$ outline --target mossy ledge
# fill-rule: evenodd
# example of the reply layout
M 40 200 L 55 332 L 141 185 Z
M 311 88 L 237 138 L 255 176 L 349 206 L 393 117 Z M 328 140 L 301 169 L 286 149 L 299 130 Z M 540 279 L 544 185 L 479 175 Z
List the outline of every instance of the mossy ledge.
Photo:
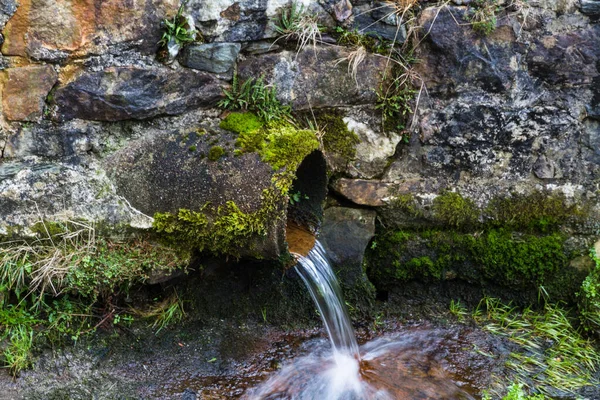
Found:
M 221 123 L 221 127 L 238 134 L 236 142 L 238 156 L 249 153 L 257 153 L 265 163 L 269 164 L 275 172 L 272 177 L 270 187 L 263 190 L 259 208 L 253 211 L 244 210 L 244 204 L 237 204 L 229 199 L 224 199 L 224 203 L 220 205 L 206 203 L 198 210 L 181 209 L 176 212 L 159 212 L 154 214 L 154 229 L 166 243 L 176 247 L 219 255 L 231 255 L 238 258 L 243 255 L 240 250 L 244 250 L 244 256 L 255 258 L 263 258 L 256 245 L 258 241 L 267 240 L 275 225 L 286 218 L 286 207 L 288 200 L 288 193 L 295 177 L 295 172 L 305 157 L 320 147 L 315 132 L 310 130 L 299 129 L 287 122 L 273 122 L 266 124 L 255 115 L 249 112 L 244 113 L 230 113 Z

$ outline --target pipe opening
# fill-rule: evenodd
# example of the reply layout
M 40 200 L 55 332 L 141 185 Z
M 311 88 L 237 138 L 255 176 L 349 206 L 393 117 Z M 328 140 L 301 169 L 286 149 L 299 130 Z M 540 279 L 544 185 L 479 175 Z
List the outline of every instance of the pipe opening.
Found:
M 288 205 L 287 216 L 286 234 L 289 251 L 297 254 L 306 255 L 315 244 L 315 235 L 323 216 L 323 206 L 327 193 L 327 174 L 325 158 L 320 151 L 314 151 L 303 159 L 296 173 L 296 177 L 289 192 L 290 200 Z

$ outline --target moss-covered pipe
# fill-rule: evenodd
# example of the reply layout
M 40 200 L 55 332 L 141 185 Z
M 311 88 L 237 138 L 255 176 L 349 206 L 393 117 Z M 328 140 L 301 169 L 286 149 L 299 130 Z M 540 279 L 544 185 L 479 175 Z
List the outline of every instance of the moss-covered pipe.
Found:
M 321 215 L 327 187 L 326 165 L 314 132 L 296 129 L 288 125 L 272 127 L 254 127 L 252 132 L 236 132 L 229 125 L 227 130 L 222 129 L 215 122 L 205 124 L 195 132 L 171 132 L 140 139 L 105 160 L 105 165 L 119 193 L 135 208 L 154 218 L 154 229 L 160 237 L 173 245 L 184 249 L 237 257 L 276 259 L 288 254 L 285 229 L 289 211 L 295 220 L 305 225 L 315 224 Z

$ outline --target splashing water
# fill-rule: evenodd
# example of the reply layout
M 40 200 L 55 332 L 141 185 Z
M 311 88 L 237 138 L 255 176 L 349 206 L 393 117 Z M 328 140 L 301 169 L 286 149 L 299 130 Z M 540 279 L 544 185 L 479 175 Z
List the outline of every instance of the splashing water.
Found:
M 460 389 L 445 376 L 440 368 L 433 367 L 424 350 L 439 347 L 442 339 L 433 332 L 420 332 L 418 336 L 376 339 L 359 348 L 350 320 L 341 296 L 338 282 L 327 260 L 325 250 L 318 241 L 306 257 L 299 256 L 296 270 L 306 285 L 325 325 L 332 347 L 329 351 L 317 348 L 309 355 L 298 359 L 284 367 L 268 380 L 247 394 L 244 399 L 253 400 L 265 399 L 274 400 L 362 400 L 431 399 L 444 400 L 473 399 L 470 395 Z

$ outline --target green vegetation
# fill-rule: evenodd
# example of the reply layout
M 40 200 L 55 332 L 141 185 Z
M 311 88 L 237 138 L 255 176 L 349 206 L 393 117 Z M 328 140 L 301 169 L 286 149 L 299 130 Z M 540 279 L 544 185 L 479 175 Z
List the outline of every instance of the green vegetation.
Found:
M 214 146 L 209 149 L 208 155 L 208 159 L 211 161 L 215 161 L 219 160 L 225 153 L 225 150 L 220 146 Z
M 493 229 L 479 234 L 467 234 L 455 232 L 435 231 L 427 231 L 420 233 L 401 231 L 391 231 L 375 236 L 377 246 L 369 251 L 370 276 L 385 287 L 395 280 L 405 281 L 412 279 L 433 280 L 444 279 L 448 272 L 467 281 L 480 283 L 493 282 L 506 286 L 526 288 L 534 288 L 541 284 L 560 287 L 561 291 L 576 284 L 560 274 L 568 262 L 564 247 L 565 237 L 558 233 L 542 236 L 514 233 L 509 231 Z
M 200 36 L 200 32 L 190 28 L 186 19 L 182 14 L 185 6 L 188 0 L 183 0 L 175 16 L 171 19 L 164 19 L 160 22 L 163 29 L 163 33 L 161 39 L 158 43 L 160 47 L 166 47 L 173 39 L 178 45 L 182 45 L 196 41 L 198 36 L 199 41 L 202 41 L 202 37 Z
M 474 0 L 470 5 L 466 19 L 470 21 L 473 29 L 480 34 L 484 36 L 488 36 L 495 30 L 497 21 L 496 14 L 500 9 L 496 0 Z
M 508 393 L 501 400 L 544 400 L 547 398 L 542 394 L 528 395 L 524 392 L 522 383 L 512 383 L 508 389 Z M 485 394 L 481 400 L 492 400 L 491 396 Z
M 517 376 L 520 382 L 526 382 L 529 390 L 548 395 L 557 390 L 565 393 L 574 394 L 577 389 L 600 384 L 593 375 L 600 365 L 600 356 L 589 340 L 585 340 L 573 326 L 566 311 L 558 306 L 546 302 L 542 313 L 537 313 L 528 308 L 520 312 L 516 309 L 502 303 L 497 299 L 485 297 L 473 314 L 474 319 L 489 332 L 506 337 L 522 349 L 518 352 L 512 352 L 506 364 Z M 513 396 L 517 396 L 521 389 L 510 388 Z M 504 397 L 511 399 L 524 397 Z
M 188 260 L 169 248 L 158 246 L 142 240 L 116 242 L 97 236 L 93 226 L 80 221 L 72 221 L 64 223 L 41 222 L 34 227 L 34 231 L 38 231 L 38 238 L 30 241 L 3 242 L 0 246 L 0 341 L 4 343 L 2 361 L 14 375 L 31 364 L 31 350 L 37 344 L 43 343 L 58 344 L 67 340 L 75 341 L 104 323 L 126 321 L 131 318 L 118 306 L 118 300 L 126 295 L 133 285 L 141 284 L 153 274 L 159 272 L 167 273 L 187 266 Z
M 231 91 L 224 90 L 224 98 L 217 104 L 222 108 L 226 110 L 237 111 L 251 111 L 266 122 L 286 120 L 290 120 L 290 107 L 281 103 L 276 96 L 276 90 L 275 86 L 266 86 L 262 77 L 256 79 L 250 78 L 240 84 L 238 76 L 234 74 Z
M 321 31 L 323 30 L 318 23 L 318 17 L 309 13 L 305 10 L 303 5 L 298 6 L 298 2 L 292 2 L 291 7 L 283 10 L 279 20 L 274 21 L 275 31 L 280 35 L 280 39 L 297 41 L 297 52 L 301 51 L 310 44 L 311 44 L 315 50 L 317 44 L 321 39 Z
M 385 41 L 380 37 L 370 32 L 363 34 L 358 31 L 358 29 L 348 30 L 342 27 L 336 27 L 332 32 L 338 44 L 342 46 L 357 48 L 355 47 L 362 47 L 369 52 L 382 55 L 388 55 L 393 43 Z
M 595 263 L 594 267 L 582 284 L 577 294 L 578 300 L 578 306 L 579 314 L 582 325 L 586 331 L 593 332 L 600 336 L 600 259 L 593 249 L 591 252 L 591 256 Z
M 467 198 L 462 197 L 459 193 L 451 192 L 444 192 L 433 200 L 433 207 L 434 217 L 439 221 L 449 226 L 456 228 L 463 228 L 470 227 L 477 223 L 479 218 L 480 212 L 472 200 Z
M 561 224 L 570 219 L 577 218 L 584 218 L 586 213 L 575 205 L 569 205 L 563 195 L 556 194 L 540 191 L 525 195 L 514 195 L 510 197 L 496 198 L 491 201 L 484 211 L 485 217 L 489 220 L 489 224 L 519 230 L 529 231 L 548 232 L 554 230 Z
M 220 126 L 223 129 L 234 132 L 240 134 L 250 134 L 254 133 L 263 127 L 265 124 L 258 116 L 250 112 L 239 113 L 237 112 L 233 112 L 228 115 L 221 121 Z
M 354 131 L 349 130 L 347 124 L 343 121 L 342 116 L 338 113 L 333 111 L 326 113 L 322 113 L 315 118 L 320 131 L 323 132 L 322 139 L 324 149 L 328 152 L 342 157 L 347 162 L 355 158 L 356 152 L 356 146 L 360 141 L 358 137 Z
M 413 87 L 412 77 L 406 73 L 406 67 L 402 66 L 397 66 L 392 70 L 405 70 L 392 73 L 393 78 L 388 79 L 388 83 L 385 80 L 381 83 L 377 93 L 376 109 L 381 110 L 382 116 L 382 124 L 384 131 L 393 131 L 402 132 L 406 130 L 408 117 L 414 112 L 410 104 L 417 92 Z M 403 142 L 408 142 L 409 138 L 408 132 L 403 135 Z
M 408 193 L 409 194 L 394 194 L 392 199 L 389 206 L 413 217 L 422 217 L 423 213 L 418 207 L 417 201 L 412 194 Z

